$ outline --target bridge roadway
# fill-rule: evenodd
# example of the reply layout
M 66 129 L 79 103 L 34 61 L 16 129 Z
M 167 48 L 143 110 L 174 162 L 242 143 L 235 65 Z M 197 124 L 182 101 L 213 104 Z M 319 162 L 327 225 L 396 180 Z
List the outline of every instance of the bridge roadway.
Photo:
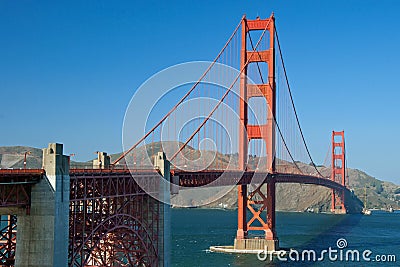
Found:
M 318 185 L 337 190 L 349 190 L 345 186 L 326 178 L 309 175 L 282 173 L 273 173 L 249 171 L 242 172 L 235 170 L 207 170 L 196 172 L 177 170 L 171 170 L 171 176 L 175 176 L 179 177 L 179 186 L 184 187 L 215 186 L 226 186 L 243 184 L 260 183 L 267 183 L 274 180 L 277 183 L 294 183 Z M 46 172 L 42 169 L 0 169 L 0 185 L 13 185 L 17 186 L 19 194 L 15 194 L 14 203 L 7 194 L 2 194 L 0 201 L 0 206 L 26 204 L 26 198 L 18 198 L 18 196 L 28 196 L 27 185 L 35 184 Z M 135 170 L 123 169 L 70 169 L 70 175 L 75 176 L 94 176 L 98 177 L 111 176 L 122 176 L 129 177 L 133 174 L 136 176 L 153 176 L 158 171 L 155 169 L 139 169 Z
M 272 173 L 248 171 L 242 172 L 234 170 L 227 170 L 225 171 L 204 171 L 198 172 L 176 171 L 172 171 L 173 176 L 179 176 L 179 185 L 183 187 L 195 187 L 208 185 L 209 186 L 226 186 L 240 184 L 252 184 L 267 183 L 271 181 L 275 181 L 275 183 L 294 183 L 318 185 L 339 190 L 348 190 L 346 187 L 329 179 L 309 175 L 278 173 Z
M 337 190 L 348 190 L 348 188 L 340 184 L 329 179 L 310 175 L 283 173 L 273 173 L 249 171 L 242 172 L 235 170 L 227 170 L 223 171 L 219 170 L 207 170 L 195 172 L 178 170 L 171 170 L 171 176 L 179 177 L 179 186 L 183 187 L 191 187 L 189 188 L 204 186 L 214 187 L 221 186 L 229 186 L 243 184 L 252 184 L 266 183 L 273 181 L 276 183 L 296 183 L 322 186 Z M 120 176 L 132 175 L 139 176 L 153 176 L 158 171 L 155 169 L 139 169 L 135 170 L 123 169 L 71 169 L 70 174 L 77 176 L 99 175 Z
M 0 169 L 0 207 L 4 208 L 11 207 L 17 207 L 26 208 L 26 212 L 29 213 L 30 197 L 31 185 L 38 183 L 40 179 L 44 176 L 45 172 L 43 169 Z

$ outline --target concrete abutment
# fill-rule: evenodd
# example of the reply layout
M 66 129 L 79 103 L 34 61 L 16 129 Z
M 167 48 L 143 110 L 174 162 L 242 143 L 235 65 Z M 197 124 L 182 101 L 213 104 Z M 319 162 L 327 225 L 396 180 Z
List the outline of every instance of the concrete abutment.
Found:
M 43 149 L 43 168 L 46 172 L 46 175 L 39 183 L 32 187 L 31 196 L 31 205 L 30 214 L 20 213 L 17 220 L 17 238 L 15 262 L 16 267 L 24 266 L 28 267 L 67 266 L 68 262 L 69 200 L 70 183 L 69 168 L 69 157 L 63 154 L 63 144 L 51 143 L 47 148 Z

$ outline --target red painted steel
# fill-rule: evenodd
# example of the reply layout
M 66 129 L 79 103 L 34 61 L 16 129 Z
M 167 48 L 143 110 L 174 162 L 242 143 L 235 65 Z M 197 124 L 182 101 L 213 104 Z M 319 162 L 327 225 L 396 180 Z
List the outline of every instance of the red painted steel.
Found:
M 142 266 L 158 266 L 158 238 L 162 234 L 159 222 L 161 204 L 150 196 L 139 187 L 128 169 L 71 169 L 70 208 L 69 266 Z M 31 187 L 45 175 L 45 171 L 41 169 L 6 169 L 0 171 L 0 207 L 18 207 L 25 208 L 29 213 Z M 15 249 L 17 225 L 15 215 L 10 215 L 0 231 L 0 263 L 5 266 L 13 266 L 15 258 Z M 133 174 L 148 183 L 147 189 L 158 193 L 159 173 L 153 169 L 148 170 L 139 170 Z
M 158 238 L 162 235 L 159 216 L 161 204 L 141 189 L 128 170 L 75 170 L 70 171 L 71 185 L 70 189 L 69 256 L 69 266 L 158 266 Z M 159 174 L 154 170 L 137 172 L 137 175 L 151 183 L 155 192 L 158 192 L 159 184 Z
M 344 131 L 337 132 L 333 131 L 332 134 L 332 151 L 331 180 L 342 185 L 344 187 L 346 187 L 346 171 L 345 150 L 345 146 Z M 338 190 L 332 189 L 331 204 L 331 210 L 334 211 L 340 209 L 346 213 L 345 200 L 345 190 Z M 339 140 L 335 139 L 339 138 Z
M 2 215 L 0 221 L 1 225 L 0 234 L 0 266 L 14 266 L 15 260 L 16 235 L 16 222 L 17 218 L 16 215 Z
M 295 183 L 317 185 L 337 190 L 348 190 L 346 187 L 328 178 L 324 178 L 310 175 L 306 175 L 286 173 L 274 173 L 276 174 L 248 171 L 243 173 L 238 171 L 209 171 L 193 172 L 175 171 L 174 175 L 179 177 L 179 186 L 191 188 L 193 187 L 208 186 L 212 187 L 217 186 L 247 185 L 258 181 L 264 181 L 265 183 L 269 183 L 274 179 L 275 183 Z
M 25 208 L 28 214 L 29 213 L 31 188 L 34 184 L 38 182 L 43 176 L 45 172 L 41 169 L 0 169 L 0 207 L 18 207 Z
M 2 179 L 4 177 L 11 176 L 16 178 L 17 177 L 25 177 L 38 178 L 36 177 L 41 176 L 46 172 L 42 169 L 0 169 L 0 179 Z
M 242 23 L 241 54 L 240 52 L 241 62 L 239 114 L 240 119 L 239 134 L 239 170 L 243 171 L 247 171 L 248 149 L 248 145 L 251 139 L 263 139 L 266 145 L 267 159 L 267 170 L 270 174 L 275 172 L 275 164 L 274 160 L 275 152 L 275 131 L 274 118 L 276 117 L 275 74 L 275 61 L 274 42 L 275 36 L 274 17 L 272 14 L 270 18 L 263 20 L 258 19 L 254 20 L 247 20 L 244 16 Z M 259 187 L 254 191 L 247 195 L 247 185 L 238 185 L 238 227 L 236 237 L 238 239 L 246 238 L 249 230 L 264 230 L 266 239 L 271 240 L 276 239 L 275 224 L 275 180 L 271 178 L 267 184 L 266 196 Z M 267 123 L 264 125 L 248 125 L 248 102 L 251 97 L 264 97 L 270 111 L 267 116 Z M 249 64 L 255 62 L 264 62 L 268 64 L 268 83 L 260 85 L 260 90 L 253 85 L 248 86 L 247 75 L 247 69 Z M 269 45 L 269 49 L 262 51 L 257 50 L 257 45 L 252 52 L 247 50 L 247 37 L 250 31 L 261 30 L 262 28 L 263 32 L 258 43 L 263 37 L 265 32 L 268 31 L 270 36 Z M 250 210 L 252 216 L 248 222 L 247 218 L 247 210 Z M 267 214 L 266 220 L 260 216 L 265 209 Z M 262 226 L 254 226 L 253 222 Z

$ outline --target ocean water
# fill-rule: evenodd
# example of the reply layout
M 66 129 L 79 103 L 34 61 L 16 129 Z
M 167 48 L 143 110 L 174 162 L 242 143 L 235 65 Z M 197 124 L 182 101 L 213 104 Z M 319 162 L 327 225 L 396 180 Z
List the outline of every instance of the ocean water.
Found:
M 233 245 L 237 222 L 236 211 L 223 210 L 189 209 L 172 209 L 172 229 L 171 262 L 172 266 L 255 266 L 400 266 L 400 213 L 373 212 L 371 216 L 357 215 L 341 215 L 302 213 L 277 212 L 276 222 L 278 235 L 281 247 L 298 251 L 300 260 L 296 261 L 296 254 L 292 252 L 292 260 L 286 255 L 287 262 L 283 262 L 276 258 L 272 262 L 268 259 L 264 261 L 259 260 L 256 255 L 231 254 L 215 253 L 208 251 L 209 247 L 215 245 Z M 316 261 L 309 261 L 306 253 L 303 261 L 301 255 L 303 250 L 314 250 L 316 254 Z M 332 254 L 332 258 L 337 254 L 338 260 L 331 260 L 326 252 L 323 257 L 323 261 L 318 261 L 318 257 L 322 259 L 321 252 L 330 248 L 338 250 Z M 350 253 L 347 261 L 345 256 L 348 250 L 359 250 L 360 261 L 353 261 Z M 362 254 L 366 250 L 370 250 L 371 254 L 365 257 L 371 261 L 365 261 Z M 343 240 L 339 248 L 337 243 L 338 239 L 345 239 L 347 246 L 343 247 Z M 342 252 L 342 260 L 339 259 Z

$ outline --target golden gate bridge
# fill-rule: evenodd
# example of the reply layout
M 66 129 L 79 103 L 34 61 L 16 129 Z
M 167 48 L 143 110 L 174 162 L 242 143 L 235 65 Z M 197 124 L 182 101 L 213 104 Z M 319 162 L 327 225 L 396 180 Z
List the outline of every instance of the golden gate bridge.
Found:
M 29 257 L 33 259 L 42 257 L 43 251 L 35 251 L 29 248 L 52 242 L 49 267 L 59 261 L 66 266 L 163 266 L 166 259 L 165 218 L 167 207 L 161 202 L 168 202 L 169 192 L 163 183 L 168 182 L 182 190 L 186 188 L 203 187 L 236 186 L 238 191 L 237 228 L 233 249 L 237 251 L 250 250 L 278 250 L 279 242 L 275 219 L 275 188 L 277 183 L 291 183 L 312 184 L 332 188 L 331 212 L 346 213 L 346 199 L 350 192 L 347 186 L 344 132 L 332 132 L 332 142 L 330 154 L 331 173 L 322 173 L 312 158 L 301 127 L 294 103 L 273 13 L 269 18 L 250 20 L 243 17 L 222 49 L 196 82 L 192 83 L 177 103 L 138 139 L 112 162 L 106 154 L 100 152 L 93 169 L 70 169 L 69 158 L 62 154 L 62 144 L 52 144 L 43 152 L 44 169 L 0 170 L 0 211 L 8 217 L 2 229 L 0 256 L 2 264 L 8 266 L 20 266 Z M 47 194 L 54 207 L 48 218 L 54 221 L 48 225 L 54 235 L 44 238 L 44 230 L 35 224 L 47 216 L 39 197 Z M 58 234 L 66 238 L 61 246 L 56 242 Z M 38 232 L 36 237 L 25 233 L 29 230 Z M 43 193 L 46 187 L 51 191 Z M 257 239 L 251 233 L 258 233 Z

